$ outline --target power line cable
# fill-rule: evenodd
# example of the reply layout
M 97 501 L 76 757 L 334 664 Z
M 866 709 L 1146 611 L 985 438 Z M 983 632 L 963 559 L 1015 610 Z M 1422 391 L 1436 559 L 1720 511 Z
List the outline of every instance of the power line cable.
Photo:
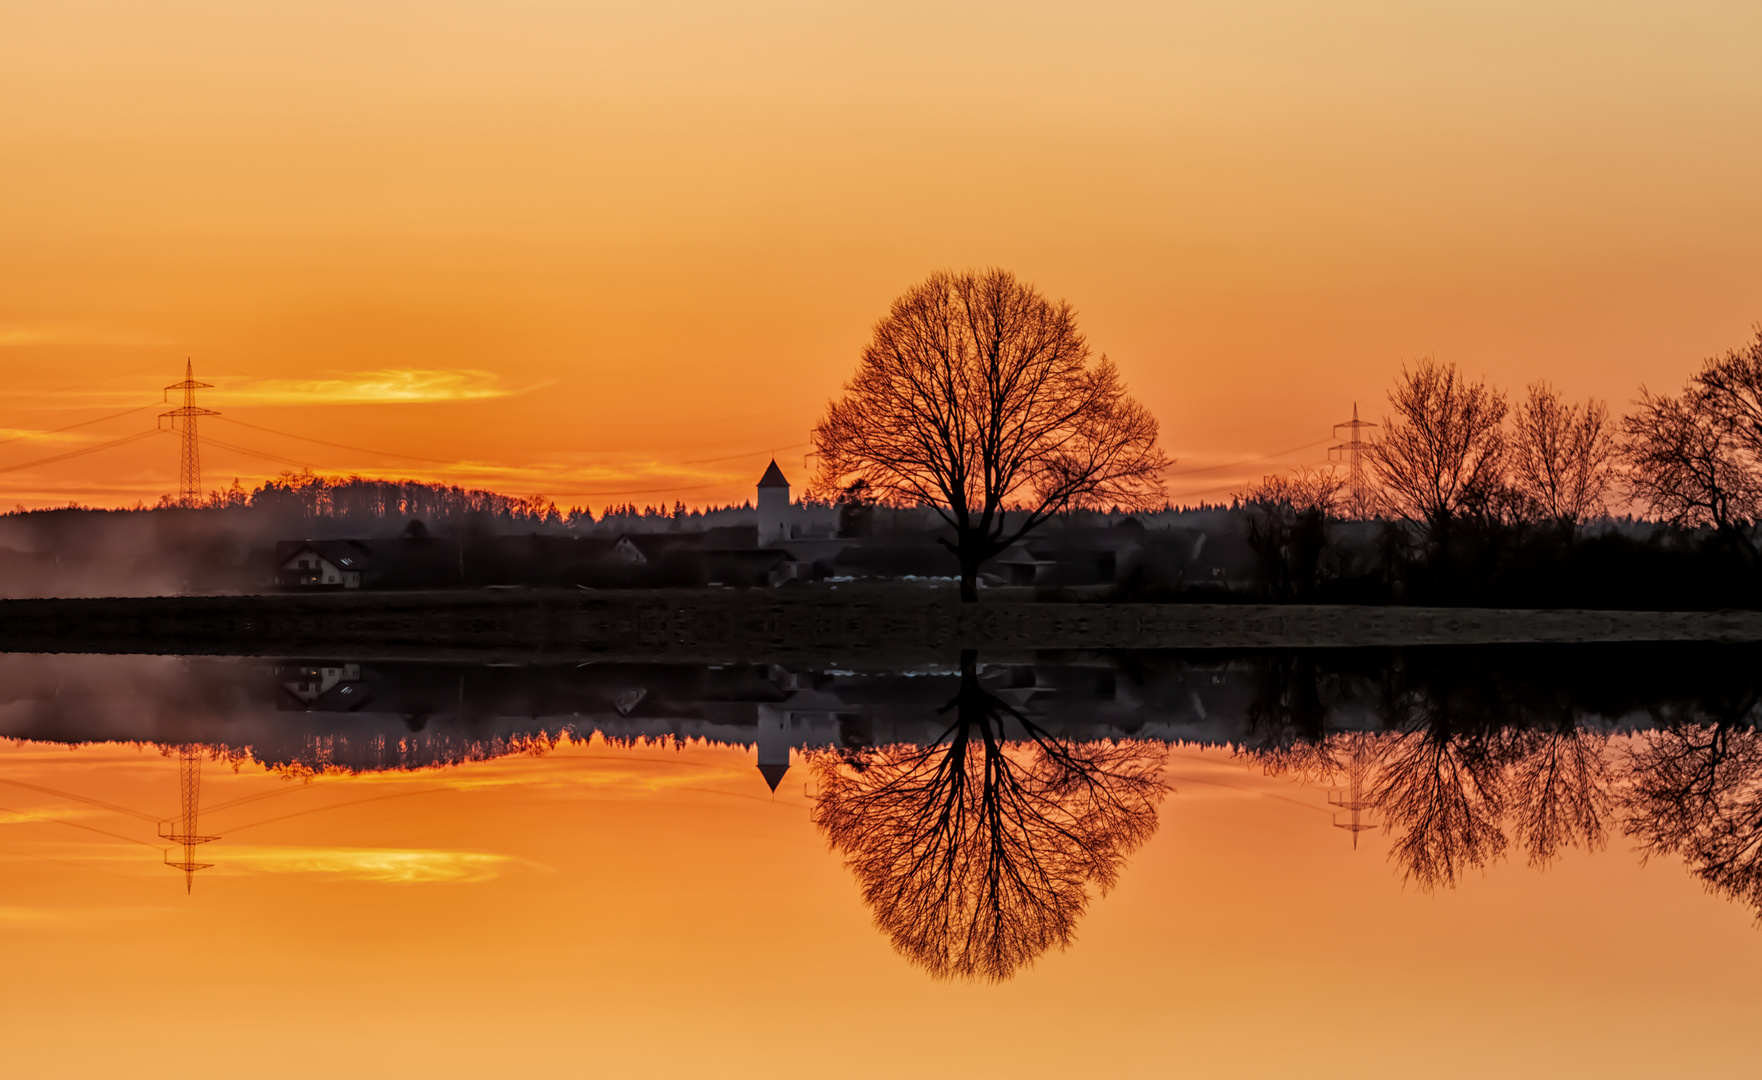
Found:
M 163 403 L 153 403 L 59 428 L 33 432 L 0 441 L 0 445 L 34 438 L 44 435 L 64 432 L 100 423 L 149 409 L 158 407 Z
M 279 464 L 292 466 L 312 471 L 313 466 L 307 462 L 261 452 L 233 444 L 204 435 L 199 435 L 200 442 L 220 448 L 273 462 Z
M 0 398 L 0 404 L 37 398 L 95 386 L 114 380 L 162 369 L 157 364 L 93 381 L 47 390 Z
M 124 445 L 160 434 L 162 430 L 156 428 L 109 442 L 49 457 L 3 467 L 0 467 L 0 473 L 10 473 L 42 465 L 49 464 Z
M 712 463 L 743 458 L 771 455 L 780 450 L 791 450 L 812 444 L 805 441 L 780 447 L 775 447 L 765 450 L 726 455 L 719 457 L 697 459 L 689 461 L 672 463 L 679 466 Z
M 1234 462 L 1168 473 L 1171 476 L 1185 476 L 1218 471 L 1289 455 L 1333 441 L 1332 437 L 1326 438 L 1284 451 L 1276 452 Z
M 118 805 L 68 792 L 8 778 L 0 778 L 2 783 L 84 803 L 122 814 L 157 823 L 163 820 L 159 817 Z
M 616 492 L 593 491 L 587 492 L 557 492 L 554 497 L 607 498 L 619 498 L 631 495 L 665 493 L 682 493 L 726 486 L 739 481 L 730 480 L 720 482 L 682 487 L 664 487 Z
M 324 440 L 269 428 L 233 418 L 229 416 L 223 416 L 218 418 L 226 422 L 281 436 L 341 449 L 381 456 L 399 457 L 419 461 L 445 465 L 459 465 L 458 459 L 438 459 L 417 455 L 366 448 Z
M 162 846 L 106 830 L 76 822 L 25 811 L 13 810 L 0 806 L 0 813 L 14 814 L 24 819 L 63 825 L 96 833 L 143 846 L 158 849 Z

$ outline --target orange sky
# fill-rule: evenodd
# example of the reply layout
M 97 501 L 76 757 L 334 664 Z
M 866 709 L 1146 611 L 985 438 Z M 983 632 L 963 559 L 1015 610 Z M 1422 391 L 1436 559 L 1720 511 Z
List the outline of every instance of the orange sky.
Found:
M 214 421 L 210 435 L 268 458 L 211 446 L 205 459 L 209 487 L 289 467 L 444 479 L 577 503 L 744 500 L 771 450 L 797 479 L 808 429 L 892 297 L 934 268 L 1003 265 L 1077 306 L 1094 347 L 1111 355 L 1162 423 L 1174 497 L 1200 497 L 1280 465 L 1319 462 L 1321 447 L 1227 469 L 1210 468 L 1318 442 L 1359 400 L 1372 418 L 1400 361 L 1433 354 L 1515 389 L 1538 375 L 1623 406 L 1642 382 L 1672 388 L 1702 357 L 1743 342 L 1762 313 L 1762 78 L 1753 62 L 1762 9 L 1752 2 L 1237 2 L 1105 4 L 503 3 L 65 3 L 0 8 L 0 441 L 0 505 L 151 501 L 176 487 L 176 443 L 162 436 L 52 464 L 16 467 L 151 428 L 151 409 L 63 433 L 51 430 L 156 401 L 190 355 L 227 418 L 359 449 L 342 449 Z
M 1573 852 L 1544 874 L 1511 860 L 1434 897 L 1403 889 L 1375 831 L 1356 850 L 1330 823 L 1324 792 L 1265 777 L 1221 752 L 1175 748 L 1158 832 L 1080 923 L 1077 942 L 1002 985 L 936 982 L 894 954 L 809 819 L 798 768 L 771 798 L 748 749 L 615 749 L 598 742 L 438 770 L 289 782 L 255 767 L 205 767 L 203 805 L 252 800 L 204 814 L 206 869 L 186 896 L 179 873 L 160 865 L 153 823 L 79 801 L 94 798 L 148 816 L 176 813 L 178 762 L 146 747 L 0 746 L 0 1007 L 11 1075 L 168 1077 L 567 1076 L 741 1077 L 1070 1076 L 1199 1076 L 1275 1078 L 1740 1076 L 1752 1074 L 1762 937 L 1744 907 L 1708 895 L 1670 858 L 1643 867 L 1618 836 L 1601 856 Z

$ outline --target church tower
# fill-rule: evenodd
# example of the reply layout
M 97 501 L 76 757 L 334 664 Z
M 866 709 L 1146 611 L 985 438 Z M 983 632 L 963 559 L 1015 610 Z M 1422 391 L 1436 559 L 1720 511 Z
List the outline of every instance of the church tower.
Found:
M 757 711 L 757 736 L 756 741 L 758 769 L 773 793 L 790 767 L 790 741 L 786 726 L 786 715 L 781 709 L 761 703 Z
M 757 485 L 758 544 L 761 548 L 773 545 L 789 539 L 788 524 L 790 505 L 790 485 L 773 459 Z

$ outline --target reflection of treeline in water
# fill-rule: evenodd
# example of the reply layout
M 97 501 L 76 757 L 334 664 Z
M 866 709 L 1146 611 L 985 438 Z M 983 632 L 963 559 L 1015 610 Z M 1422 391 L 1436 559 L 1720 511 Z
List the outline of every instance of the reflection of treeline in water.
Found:
M 676 663 L 498 664 L 221 661 L 152 657 L 0 657 L 0 683 L 8 694 L 0 735 L 29 739 L 143 741 L 251 758 L 285 774 L 434 768 L 553 750 L 564 738 L 624 745 L 695 741 L 756 749 L 758 771 L 773 790 L 792 765 L 805 766 L 815 825 L 846 862 L 877 924 L 901 953 L 936 976 L 1001 979 L 1072 941 L 1087 904 L 1117 883 L 1131 855 L 1155 834 L 1171 744 L 1223 747 L 1269 773 L 1328 788 L 1338 825 L 1386 830 L 1394 864 L 1421 887 L 1447 886 L 1506 857 L 1544 868 L 1573 847 L 1594 850 L 1624 836 L 1645 853 L 1677 856 L 1709 888 L 1762 914 L 1762 646 L 1639 645 L 1273 651 L 1241 654 L 1136 652 L 1020 654 L 983 662 L 979 654 L 865 666 Z
M 1250 733 L 1237 750 L 1270 772 L 1332 787 L 1348 823 L 1380 826 L 1392 837 L 1391 857 L 1421 886 L 1446 885 L 1517 850 L 1534 866 L 1546 866 L 1568 848 L 1600 849 L 1612 833 L 1624 834 L 1647 853 L 1678 855 L 1708 887 L 1762 912 L 1762 736 L 1755 727 L 1762 683 L 1756 650 L 1652 647 L 1533 649 L 1410 650 L 1389 655 L 1273 654 L 1259 658 L 1261 688 L 1250 710 Z

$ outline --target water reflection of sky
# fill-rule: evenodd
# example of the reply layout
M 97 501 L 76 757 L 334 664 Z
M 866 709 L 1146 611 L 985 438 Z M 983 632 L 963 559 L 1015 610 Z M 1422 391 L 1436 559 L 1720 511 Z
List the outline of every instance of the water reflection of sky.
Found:
M 17 1075 L 294 1075 L 312 1063 L 283 1049 L 323 1034 L 328 1074 L 928 1075 L 977 1074 L 1254 1075 L 1745 1074 L 1761 947 L 1752 905 L 1762 757 L 1748 723 L 1742 657 L 1670 657 L 1672 676 L 1623 660 L 1461 661 L 1403 658 L 1022 657 L 922 665 L 808 664 L 509 668 L 112 657 L 0 657 L 0 875 L 0 927 L 12 977 L 1 992 Z M 198 1016 L 213 1048 L 142 1056 Z M 338 677 L 305 701 L 285 685 L 328 666 Z M 788 768 L 773 789 L 760 761 L 780 746 Z M 199 814 L 182 830 L 192 771 Z M 163 834 L 218 837 L 183 848 Z

